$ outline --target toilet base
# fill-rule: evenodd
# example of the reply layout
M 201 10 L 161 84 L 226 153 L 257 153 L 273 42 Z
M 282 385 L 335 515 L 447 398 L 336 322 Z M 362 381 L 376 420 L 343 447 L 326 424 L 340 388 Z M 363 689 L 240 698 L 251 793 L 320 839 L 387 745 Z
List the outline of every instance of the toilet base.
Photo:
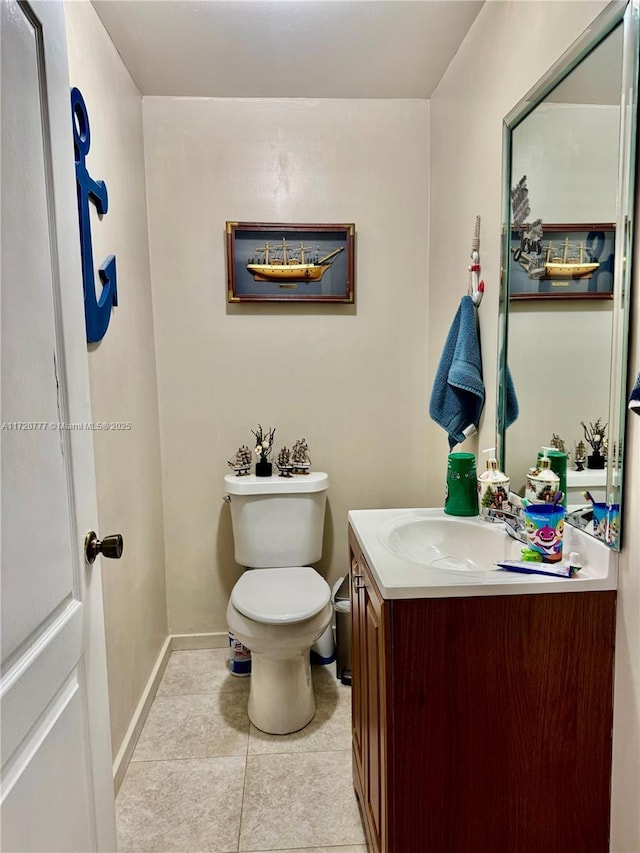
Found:
M 310 647 L 324 632 L 332 618 L 332 606 L 330 602 L 317 613 L 303 622 L 287 623 L 265 623 L 252 620 L 236 609 L 230 599 L 227 609 L 227 626 L 236 638 L 251 650 L 252 664 L 248 710 L 250 720 L 260 730 L 270 734 L 288 734 L 303 728 L 311 721 L 315 712 L 315 701 L 311 676 L 310 659 Z
M 295 656 L 279 659 L 253 652 L 252 657 L 252 668 L 248 708 L 248 715 L 254 726 L 265 733 L 274 734 L 288 734 L 302 729 L 312 720 L 315 713 L 315 703 L 308 650 Z

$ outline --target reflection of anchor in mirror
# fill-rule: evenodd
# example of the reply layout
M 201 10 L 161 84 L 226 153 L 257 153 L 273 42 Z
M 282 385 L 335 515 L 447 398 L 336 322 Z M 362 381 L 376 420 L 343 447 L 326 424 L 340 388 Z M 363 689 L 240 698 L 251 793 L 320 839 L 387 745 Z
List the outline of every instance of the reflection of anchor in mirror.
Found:
M 87 109 L 82 95 L 76 87 L 71 90 L 71 98 L 78 208 L 85 310 L 85 319 L 87 342 L 96 342 L 102 340 L 109 324 L 112 306 L 117 306 L 116 260 L 114 255 L 109 255 L 98 270 L 102 286 L 102 291 L 98 300 L 96 293 L 90 221 L 89 201 L 93 202 L 100 216 L 108 212 L 108 196 L 105 181 L 96 181 L 91 178 L 86 167 L 85 159 L 90 147 L 90 131 Z
M 522 224 L 517 227 L 520 232 L 520 246 L 513 250 L 514 260 L 522 266 L 530 278 L 537 279 L 543 277 L 545 272 L 542 245 L 543 230 L 541 219 L 536 219 L 531 223 Z

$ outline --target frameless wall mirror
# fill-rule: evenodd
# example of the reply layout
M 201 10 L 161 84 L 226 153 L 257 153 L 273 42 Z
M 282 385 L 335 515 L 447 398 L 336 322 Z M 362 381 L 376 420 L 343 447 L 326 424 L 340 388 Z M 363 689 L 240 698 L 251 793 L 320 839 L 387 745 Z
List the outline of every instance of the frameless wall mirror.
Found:
M 501 464 L 511 478 L 512 490 L 523 495 L 528 470 L 536 465 L 540 448 L 547 445 L 567 453 L 566 519 L 619 550 L 627 370 L 626 359 L 633 222 L 640 0 L 611 3 L 581 38 L 504 119 L 504 156 L 503 273 L 501 300 L 500 380 L 509 367 L 519 403 L 519 418 L 507 429 L 503 399 L 498 402 L 498 442 Z

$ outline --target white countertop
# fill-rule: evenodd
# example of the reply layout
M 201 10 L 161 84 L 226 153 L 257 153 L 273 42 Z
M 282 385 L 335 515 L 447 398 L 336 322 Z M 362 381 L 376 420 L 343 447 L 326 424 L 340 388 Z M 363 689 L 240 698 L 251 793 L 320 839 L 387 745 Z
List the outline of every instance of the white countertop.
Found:
M 433 598 L 553 593 L 617 589 L 618 554 L 596 539 L 569 525 L 565 525 L 564 542 L 565 556 L 571 551 L 578 551 L 583 567 L 579 574 L 571 578 L 524 574 L 506 571 L 488 562 L 485 570 L 467 572 L 430 567 L 413 562 L 393 553 L 383 540 L 383 533 L 399 521 L 428 518 L 451 518 L 438 508 L 412 509 L 351 510 L 348 514 L 349 521 L 381 593 L 385 599 Z M 500 560 L 509 555 L 513 542 L 499 524 L 493 524 L 479 517 L 460 519 L 472 525 L 479 525 L 483 532 L 478 534 L 486 539 L 486 528 L 495 528 L 496 542 L 495 560 Z

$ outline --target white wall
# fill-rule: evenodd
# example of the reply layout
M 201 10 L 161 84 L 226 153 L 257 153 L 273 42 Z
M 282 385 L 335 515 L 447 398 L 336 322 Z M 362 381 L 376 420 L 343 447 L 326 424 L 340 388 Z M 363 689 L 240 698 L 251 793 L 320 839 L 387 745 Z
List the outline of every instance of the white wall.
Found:
M 463 450 L 492 446 L 495 440 L 496 370 L 496 343 L 498 327 L 498 288 L 500 271 L 502 119 L 569 46 L 607 3 L 553 2 L 487 2 L 431 99 L 431 230 L 429 322 L 429 374 L 434 374 L 448 328 L 465 285 L 469 243 L 476 214 L 482 214 L 481 264 L 487 290 L 480 310 L 487 403 L 478 441 L 466 441 Z M 640 787 L 640 657 L 640 589 L 637 554 L 640 549 L 637 490 L 640 483 L 640 423 L 630 425 L 626 471 L 625 535 L 618 606 L 611 853 L 636 853 L 640 848 L 640 819 L 637 807 L 637 792 Z M 445 432 L 434 425 L 429 430 L 430 442 L 437 450 L 429 473 L 428 503 L 440 503 L 447 451 Z M 634 288 L 637 294 L 640 287 L 637 270 Z M 639 358 L 636 342 L 635 361 Z
M 122 532 L 125 544 L 122 560 L 103 562 L 103 587 L 113 753 L 117 753 L 167 633 L 159 432 L 148 245 L 141 97 L 90 3 L 72 2 L 65 5 L 71 86 L 79 87 L 87 104 L 91 133 L 91 145 L 86 164 L 92 177 L 106 181 L 110 209 L 101 221 L 92 218 L 92 235 L 96 268 L 108 254 L 116 254 L 119 305 L 114 311 L 105 337 L 99 344 L 88 347 L 93 420 L 131 422 L 131 431 L 94 432 L 100 535 Z
M 512 185 L 526 174 L 531 208 L 530 219 L 541 218 L 543 223 L 601 223 L 614 222 L 616 218 L 619 128 L 620 122 L 620 107 L 611 105 L 542 103 L 515 128 L 512 135 Z M 545 241 L 550 235 L 545 233 Z
M 250 443 L 256 423 L 277 428 L 276 448 L 303 436 L 308 439 L 314 469 L 328 471 L 331 482 L 321 570 L 330 582 L 348 571 L 346 531 L 348 508 L 425 505 L 428 465 L 426 331 L 427 327 L 428 141 L 429 104 L 425 101 L 268 100 L 144 98 L 144 125 L 164 481 L 167 567 L 170 631 L 181 633 L 226 632 L 225 612 L 229 594 L 240 570 L 234 562 L 229 510 L 221 501 L 226 463 L 241 443 Z M 274 222 L 356 223 L 356 306 L 270 305 L 226 305 L 224 226 L 226 220 Z

